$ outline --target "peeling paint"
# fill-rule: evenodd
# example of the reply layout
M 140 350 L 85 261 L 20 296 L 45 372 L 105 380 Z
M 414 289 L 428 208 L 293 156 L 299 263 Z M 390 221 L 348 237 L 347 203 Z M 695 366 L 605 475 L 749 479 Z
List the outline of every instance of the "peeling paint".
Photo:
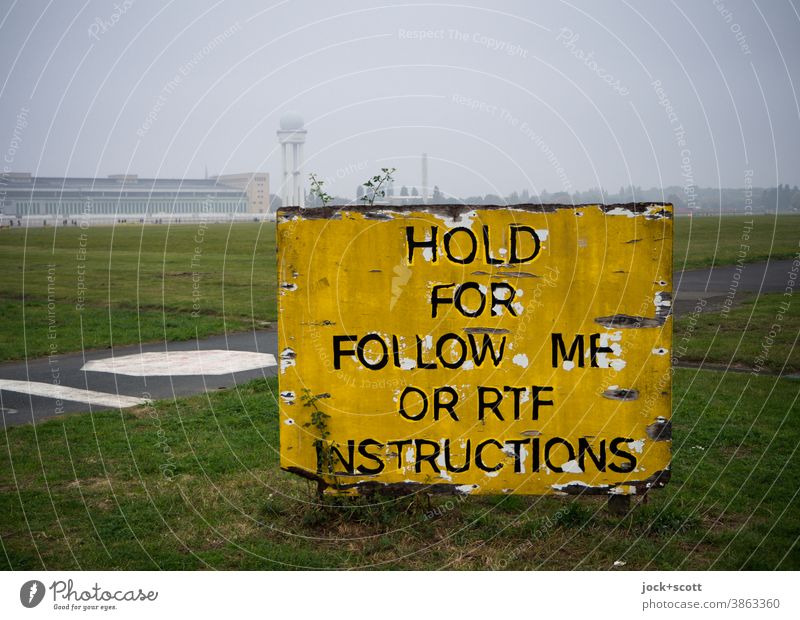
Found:
M 645 438 L 633 441 L 627 443 L 630 450 L 639 454 L 643 452 L 645 442 Z
M 646 431 L 648 436 L 655 441 L 671 441 L 672 437 L 672 425 L 671 420 L 668 420 L 663 417 L 658 417 L 656 421 L 646 427 Z
M 595 322 L 607 328 L 614 329 L 641 328 L 662 327 L 665 321 L 663 317 L 657 318 L 648 318 L 640 316 L 635 316 L 623 314 L 616 314 L 610 316 L 598 317 L 594 319 Z
M 616 386 L 611 386 L 602 393 L 603 397 L 611 400 L 628 401 L 633 401 L 639 399 L 639 391 L 635 389 L 621 389 Z
M 523 368 L 527 368 L 529 363 L 528 358 L 526 354 L 521 353 L 516 355 L 511 359 L 514 364 Z
M 286 348 L 281 351 L 280 357 L 280 372 L 283 373 L 290 367 L 295 366 L 296 362 L 296 355 L 293 349 L 289 348 Z

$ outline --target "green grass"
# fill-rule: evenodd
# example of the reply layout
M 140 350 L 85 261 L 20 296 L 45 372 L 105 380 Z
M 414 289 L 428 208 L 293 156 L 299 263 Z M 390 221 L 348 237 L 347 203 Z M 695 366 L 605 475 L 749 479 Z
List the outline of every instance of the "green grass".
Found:
M 600 498 L 507 497 L 429 498 L 330 500 L 320 508 L 308 483 L 278 469 L 278 424 L 275 381 L 258 381 L 239 388 L 128 411 L 76 415 L 7 431 L 0 446 L 0 544 L 0 561 L 7 569 L 259 569 L 296 568 L 611 569 L 615 560 L 625 561 L 624 569 L 800 569 L 798 479 L 800 475 L 798 408 L 799 381 L 678 369 L 675 374 L 675 410 L 673 478 L 664 490 L 654 491 L 626 518 L 611 517 Z
M 800 215 L 760 215 L 754 216 L 694 217 L 679 217 L 675 219 L 674 242 L 674 270 L 693 269 L 717 265 L 733 264 L 739 259 L 740 245 L 745 244 L 750 246 L 744 259 L 747 263 L 792 258 L 797 252 L 800 239 Z
M 160 226 L 123 225 L 118 227 L 13 229 L 0 231 L 0 306 L 4 318 L 0 332 L 0 359 L 35 358 L 49 354 L 51 345 L 61 352 L 161 340 L 182 340 L 261 326 L 276 317 L 276 264 L 274 223 Z M 78 310 L 80 270 L 84 269 L 85 296 L 82 310 Z M 85 260 L 78 259 L 85 249 Z
M 4 229 L 0 233 L 0 304 L 4 319 L 0 327 L 0 360 L 35 358 L 49 354 L 53 345 L 59 353 L 162 340 L 175 341 L 259 327 L 276 318 L 276 265 L 274 223 L 232 224 L 157 226 L 123 225 L 117 227 Z M 691 268 L 735 262 L 747 217 L 720 217 L 676 218 L 675 269 Z M 755 216 L 747 261 L 791 257 L 796 250 L 800 216 Z M 83 310 L 78 311 L 79 266 L 85 266 L 85 297 Z M 192 297 L 196 279 L 199 298 Z M 78 261 L 79 253 L 85 250 L 85 261 Z M 48 292 L 48 273 L 54 277 Z M 196 248 L 201 252 L 193 262 Z
M 764 369 L 770 372 L 787 374 L 800 372 L 800 313 L 792 300 L 779 293 L 751 296 L 725 315 L 719 312 L 702 313 L 697 316 L 686 315 L 676 319 L 673 336 L 678 360 L 689 362 L 700 362 L 729 365 L 734 368 Z M 686 335 L 685 350 L 680 349 Z

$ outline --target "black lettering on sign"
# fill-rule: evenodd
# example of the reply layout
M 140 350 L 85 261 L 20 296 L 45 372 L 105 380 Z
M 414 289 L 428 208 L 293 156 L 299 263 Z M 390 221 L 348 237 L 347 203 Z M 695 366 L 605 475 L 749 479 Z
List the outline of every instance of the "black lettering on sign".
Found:
M 465 461 L 463 465 L 459 467 L 452 464 L 451 451 L 452 440 L 446 438 L 444 452 L 445 460 L 445 467 L 448 472 L 458 473 L 462 473 L 466 471 L 470 468 L 471 458 L 471 440 L 467 438 L 465 446 Z
M 477 247 L 478 243 L 476 238 L 471 229 L 464 227 L 457 227 L 447 231 L 443 236 L 444 248 L 447 257 L 451 262 L 459 264 L 468 264 L 474 261 L 477 251 Z M 469 240 L 469 250 L 465 256 L 459 257 L 455 256 L 451 247 L 452 240 L 456 233 L 466 234 Z
M 488 466 L 483 459 L 483 452 L 487 445 L 493 445 L 500 449 L 502 455 L 503 444 L 494 439 L 489 439 L 477 445 L 475 452 L 475 463 L 477 467 L 483 471 L 488 472 L 497 471 L 503 467 L 503 463 L 499 462 L 493 466 Z
M 438 318 L 440 311 L 440 307 L 451 304 L 463 316 L 469 318 L 476 318 L 482 315 L 488 306 L 491 316 L 498 316 L 502 314 L 501 309 L 505 307 L 511 316 L 518 316 L 513 304 L 517 291 L 509 282 L 499 282 L 491 283 L 488 292 L 484 285 L 473 281 L 469 281 L 459 284 L 451 283 L 434 285 L 431 290 L 430 300 L 431 312 L 431 318 Z M 455 288 L 454 294 L 447 289 Z
M 544 459 L 547 466 L 550 470 L 559 473 L 563 473 L 562 465 L 554 465 L 551 459 L 554 449 L 558 446 L 564 446 L 567 450 L 567 458 L 563 458 L 559 459 L 559 463 L 563 464 L 569 461 L 575 460 L 575 451 L 571 443 L 565 439 L 560 437 L 554 437 L 546 442 L 544 450 Z
M 355 356 L 355 349 L 345 350 L 342 349 L 342 344 L 346 342 L 356 342 L 359 338 L 354 335 L 333 335 L 333 342 L 334 368 L 337 370 L 341 369 L 341 360 L 342 356 Z
M 366 475 L 372 475 L 381 473 L 384 469 L 385 465 L 382 459 L 379 455 L 371 453 L 367 451 L 367 446 L 373 446 L 380 449 L 384 445 L 373 439 L 365 439 L 359 443 L 359 454 L 367 459 L 373 461 L 376 465 L 369 467 L 363 464 L 359 465 L 357 469 L 359 473 Z
M 416 421 L 423 419 L 427 412 L 428 408 L 428 398 L 426 393 L 419 388 L 411 386 L 406 386 L 401 393 L 399 400 L 399 414 L 403 417 L 409 420 Z M 407 411 L 406 406 L 407 399 L 409 394 L 415 394 L 419 395 L 421 402 L 417 405 L 419 409 L 418 413 L 411 414 Z
M 474 262 L 478 255 L 479 245 L 483 244 L 483 257 L 488 265 L 515 264 L 530 262 L 537 257 L 541 249 L 541 241 L 536 231 L 528 225 L 512 224 L 508 229 L 510 244 L 508 261 L 493 256 L 491 239 L 492 231 L 488 225 L 481 226 L 481 243 L 469 227 L 455 227 L 446 231 L 442 236 L 443 253 L 449 261 L 456 264 L 468 264 Z M 407 260 L 412 265 L 416 250 L 430 250 L 430 262 L 437 263 L 439 254 L 438 235 L 438 226 L 428 226 L 422 239 L 418 238 L 414 226 L 406 226 Z
M 424 439 L 415 439 L 415 448 L 416 452 L 415 469 L 416 473 L 421 473 L 421 467 L 423 462 L 427 462 L 436 474 L 441 472 L 436 462 L 440 452 L 440 446 L 438 442 Z M 431 448 L 431 452 L 428 454 L 423 454 L 423 447 L 425 446 Z
M 447 412 L 453 420 L 458 421 L 459 419 L 456 414 L 454 408 L 458 401 L 458 395 L 455 389 L 449 386 L 434 388 L 434 420 L 440 420 L 440 410 L 443 410 Z M 446 402 L 442 399 L 446 394 L 448 398 Z
M 512 225 L 510 228 L 510 249 L 509 264 L 515 264 L 527 262 L 533 260 L 539 254 L 541 243 L 538 235 L 534 229 L 525 225 Z M 520 237 L 520 233 L 526 233 L 530 236 L 530 240 L 533 244 L 533 248 L 528 256 L 521 256 L 518 254 L 521 241 Z
M 406 235 L 408 251 L 408 262 L 413 263 L 413 255 L 416 248 L 430 249 L 432 253 L 432 262 L 437 262 L 437 242 L 438 226 L 430 226 L 430 239 L 427 239 L 419 241 L 414 238 L 414 226 L 406 226 Z
M 500 420 L 505 420 L 499 410 L 499 405 L 503 398 L 503 396 L 499 389 L 492 387 L 478 386 L 478 420 L 484 420 L 485 410 L 488 409 Z
M 509 445 L 513 448 L 514 466 L 514 473 L 520 473 L 524 471 L 524 464 L 522 461 L 522 455 L 521 450 L 522 446 L 532 443 L 530 438 L 525 438 L 523 439 L 514 439 L 505 441 L 505 445 Z M 537 449 L 538 451 L 538 444 Z
M 562 333 L 551 333 L 552 367 L 555 368 L 559 367 L 559 357 L 566 361 L 572 362 L 579 367 L 584 367 L 585 336 L 582 334 L 575 335 L 570 347 L 568 354 Z M 592 333 L 589 337 L 590 366 L 598 368 L 597 357 L 599 353 L 613 353 L 612 347 L 604 346 L 600 346 L 601 333 Z
M 620 449 L 621 444 L 624 444 L 627 448 L 627 443 L 634 440 L 631 438 L 616 437 L 610 443 L 610 452 L 615 455 L 622 457 L 624 462 L 618 465 L 619 464 L 612 463 L 608 466 L 611 471 L 618 473 L 622 473 L 632 471 L 635 469 L 637 462 L 637 458 L 632 454 L 629 451 Z
M 588 454 L 592 462 L 597 470 L 602 472 L 606 471 L 606 462 L 607 456 L 606 451 L 605 440 L 601 440 L 599 444 L 599 456 L 595 453 L 587 438 L 580 437 L 578 447 L 578 465 L 583 472 L 586 472 L 585 461 L 586 454 Z

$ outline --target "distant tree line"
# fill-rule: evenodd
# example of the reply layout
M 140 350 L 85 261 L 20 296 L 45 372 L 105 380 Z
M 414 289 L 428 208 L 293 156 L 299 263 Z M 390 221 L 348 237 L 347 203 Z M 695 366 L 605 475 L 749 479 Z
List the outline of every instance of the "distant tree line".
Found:
M 682 186 L 652 187 L 644 190 L 641 186 L 620 187 L 616 193 L 597 188 L 591 188 L 585 191 L 549 193 L 546 189 L 538 193 L 525 189 L 503 196 L 493 193 L 460 197 L 443 192 L 438 186 L 434 187 L 428 202 L 432 204 L 466 204 L 483 205 L 544 204 L 622 203 L 650 201 L 673 203 L 678 212 L 698 211 L 705 213 L 725 212 L 730 213 L 745 213 L 746 200 L 750 199 L 753 212 L 800 213 L 800 190 L 797 185 L 780 184 L 776 187 L 730 188 L 692 187 L 692 200 L 695 206 L 690 209 L 687 194 Z M 417 187 L 402 186 L 397 193 L 393 186 L 388 186 L 385 201 L 394 204 L 423 204 L 421 193 Z M 330 204 L 336 206 L 360 204 L 365 188 L 358 186 L 356 199 L 334 196 Z M 305 203 L 310 207 L 321 206 L 319 199 L 309 194 Z M 273 196 L 272 204 L 279 207 L 280 199 Z

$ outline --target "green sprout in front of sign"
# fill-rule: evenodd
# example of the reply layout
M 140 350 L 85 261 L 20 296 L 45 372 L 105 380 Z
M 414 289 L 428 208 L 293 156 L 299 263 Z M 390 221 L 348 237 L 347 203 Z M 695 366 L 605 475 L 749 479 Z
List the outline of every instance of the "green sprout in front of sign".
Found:
M 324 182 L 323 180 L 318 179 L 315 173 L 310 173 L 309 178 L 311 183 L 310 194 L 317 197 L 321 202 L 323 207 L 327 206 L 328 203 L 332 201 L 333 197 L 325 192 L 323 188 Z
M 381 174 L 373 176 L 373 177 L 361 185 L 365 188 L 365 192 L 361 199 L 366 205 L 372 207 L 376 198 L 384 198 L 386 194 L 384 187 L 393 180 L 392 174 L 397 170 L 393 167 L 391 168 L 381 168 Z

